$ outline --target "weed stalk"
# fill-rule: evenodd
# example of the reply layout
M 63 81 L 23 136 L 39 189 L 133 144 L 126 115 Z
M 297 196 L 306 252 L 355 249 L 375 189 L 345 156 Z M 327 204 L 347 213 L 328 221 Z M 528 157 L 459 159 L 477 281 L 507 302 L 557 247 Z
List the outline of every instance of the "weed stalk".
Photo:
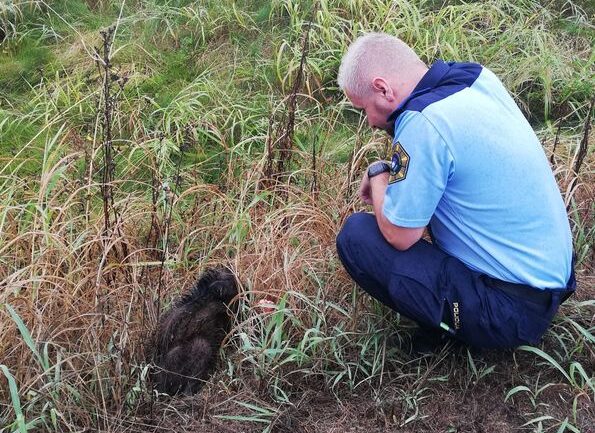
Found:
M 157 292 L 157 319 L 159 320 L 161 309 L 161 294 L 163 287 L 163 278 L 165 262 L 167 256 L 172 215 L 175 195 L 180 190 L 181 184 L 181 166 L 186 150 L 191 147 L 192 141 L 192 125 L 189 124 L 184 127 L 183 133 L 183 137 L 175 165 L 174 184 L 173 190 L 167 183 L 162 184 L 165 197 L 165 215 L 164 226 L 162 230 L 163 236 L 163 247 L 161 252 L 160 267 Z
M 289 95 L 285 98 L 287 102 L 287 109 L 284 113 L 278 127 L 273 133 L 274 113 L 270 114 L 266 146 L 267 155 L 264 173 L 264 178 L 261 184 L 265 187 L 270 186 L 270 183 L 277 184 L 283 176 L 287 176 L 291 164 L 291 160 L 293 144 L 293 137 L 295 126 L 295 118 L 297 107 L 297 97 L 302 87 L 304 80 L 304 71 L 309 49 L 309 38 L 312 24 L 319 6 L 317 2 L 312 12 L 312 16 L 302 34 L 301 53 L 300 63 L 296 72 L 296 76 L 291 88 Z M 276 171 L 273 166 L 276 159 Z
M 595 97 L 591 101 L 588 112 L 585 119 L 583 137 L 580 143 L 575 162 L 574 169 L 574 174 L 578 177 L 581 166 L 587 153 L 588 145 L 588 141 L 591 124 L 591 118 L 593 110 L 595 103 Z
M 285 173 L 285 169 L 290 167 L 291 159 L 291 153 L 293 145 L 293 137 L 295 126 L 295 117 L 297 105 L 297 96 L 302 86 L 304 72 L 304 68 L 308 53 L 309 45 L 309 37 L 312 21 L 316 13 L 317 7 L 315 7 L 313 13 L 312 19 L 308 21 L 307 27 L 304 31 L 302 38 L 301 57 L 300 62 L 292 88 L 288 97 L 287 121 L 283 129 L 283 133 L 279 141 L 279 158 L 277 162 L 277 175 L 281 176 Z
M 103 229 L 104 235 L 108 234 L 111 228 L 110 211 L 114 204 L 112 184 L 115 165 L 113 159 L 112 133 L 111 129 L 112 119 L 113 100 L 110 87 L 111 75 L 111 63 L 109 54 L 111 50 L 112 40 L 115 28 L 112 26 L 104 31 L 100 31 L 102 42 L 102 49 L 101 54 L 96 48 L 97 60 L 97 64 L 103 79 L 102 136 L 103 162 L 101 190 L 103 202 L 104 227 Z

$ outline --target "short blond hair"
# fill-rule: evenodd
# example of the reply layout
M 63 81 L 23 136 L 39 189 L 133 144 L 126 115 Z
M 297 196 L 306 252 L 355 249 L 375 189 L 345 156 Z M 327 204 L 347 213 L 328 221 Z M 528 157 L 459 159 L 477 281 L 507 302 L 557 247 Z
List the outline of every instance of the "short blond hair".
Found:
M 385 77 L 396 74 L 406 74 L 408 69 L 418 66 L 425 66 L 417 54 L 405 43 L 397 37 L 384 33 L 375 33 L 371 32 L 358 37 L 349 47 L 342 59 L 337 80 L 340 88 L 344 91 L 348 90 L 350 94 L 359 97 L 366 95 L 371 89 L 371 81 L 375 75 Z

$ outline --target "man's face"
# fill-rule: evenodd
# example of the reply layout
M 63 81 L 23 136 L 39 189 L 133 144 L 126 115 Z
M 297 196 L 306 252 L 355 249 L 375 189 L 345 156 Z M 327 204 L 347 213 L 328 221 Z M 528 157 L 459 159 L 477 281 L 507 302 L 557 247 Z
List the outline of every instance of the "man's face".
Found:
M 381 93 L 377 92 L 370 92 L 364 96 L 359 97 L 352 95 L 346 90 L 346 95 L 351 102 L 354 108 L 361 109 L 365 112 L 369 126 L 373 128 L 381 129 L 391 134 L 393 127 L 392 122 L 387 122 L 387 119 L 396 107 L 387 101 L 385 96 Z

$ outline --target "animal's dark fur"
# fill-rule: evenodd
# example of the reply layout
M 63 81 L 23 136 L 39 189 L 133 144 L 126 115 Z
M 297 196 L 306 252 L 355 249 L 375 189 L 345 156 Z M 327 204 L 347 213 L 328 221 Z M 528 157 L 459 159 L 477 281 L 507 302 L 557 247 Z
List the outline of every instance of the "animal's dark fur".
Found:
M 152 377 L 156 389 L 172 395 L 181 391 L 188 394 L 197 392 L 213 370 L 216 363 L 218 351 L 222 341 L 230 330 L 231 321 L 228 306 L 238 293 L 236 281 L 232 272 L 225 268 L 220 267 L 206 270 L 191 289 L 176 302 L 171 310 L 164 314 L 158 325 L 153 340 L 153 359 L 157 368 Z

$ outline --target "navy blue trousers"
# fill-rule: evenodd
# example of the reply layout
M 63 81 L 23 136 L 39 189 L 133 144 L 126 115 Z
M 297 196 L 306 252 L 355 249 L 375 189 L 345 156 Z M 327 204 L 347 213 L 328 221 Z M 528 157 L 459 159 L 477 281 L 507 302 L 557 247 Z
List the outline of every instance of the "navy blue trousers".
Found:
M 347 219 L 336 240 L 338 254 L 345 268 L 358 285 L 373 297 L 394 310 L 425 327 L 440 329 L 440 322 L 446 323 L 452 330 L 456 338 L 473 347 L 482 348 L 510 348 L 525 344 L 536 344 L 549 325 L 559 306 L 560 300 L 558 293 L 553 294 L 550 301 L 544 303 L 513 296 L 497 287 L 492 278 L 469 269 L 462 262 L 422 239 L 405 251 L 400 251 L 391 246 L 381 234 L 374 215 L 367 213 L 355 213 Z

